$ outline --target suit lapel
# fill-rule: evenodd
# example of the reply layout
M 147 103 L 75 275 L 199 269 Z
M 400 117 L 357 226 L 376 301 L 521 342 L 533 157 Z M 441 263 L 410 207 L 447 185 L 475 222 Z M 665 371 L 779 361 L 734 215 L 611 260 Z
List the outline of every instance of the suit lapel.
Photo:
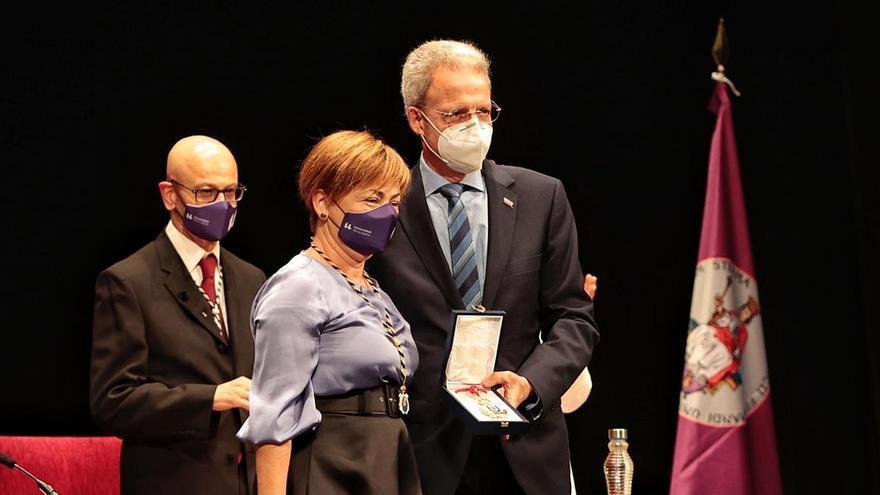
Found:
M 517 202 L 517 194 L 508 187 L 513 184 L 514 180 L 507 172 L 490 160 L 486 160 L 483 168 L 487 191 L 488 209 L 488 239 L 486 269 L 482 304 L 488 309 L 492 309 L 507 263 L 512 243 L 516 220 Z
M 419 165 L 412 168 L 412 177 L 410 190 L 400 210 L 400 226 L 410 241 L 416 254 L 421 260 L 426 270 L 440 289 L 451 308 L 463 308 L 463 301 L 455 286 L 448 264 L 442 252 L 427 205 Z
M 227 329 L 230 336 L 234 361 L 234 376 L 251 376 L 253 366 L 252 362 L 254 350 L 250 333 L 250 301 L 242 301 L 240 286 L 241 280 L 237 262 L 221 247 L 221 264 L 223 272 L 224 295 L 226 300 L 227 316 Z M 236 409 L 240 420 L 242 424 L 249 416 L 248 410 Z
M 236 374 L 240 375 L 250 371 L 247 359 L 239 354 L 250 351 L 250 346 L 240 345 L 251 339 L 250 332 L 250 313 L 251 301 L 243 301 L 240 295 L 242 291 L 239 286 L 241 282 L 237 263 L 226 251 L 221 248 L 221 263 L 223 271 L 224 294 L 226 302 L 228 329 L 236 357 Z
M 156 239 L 156 243 L 162 270 L 166 273 L 165 286 L 174 298 L 194 319 L 200 326 L 211 334 L 219 343 L 223 342 L 204 297 L 198 289 L 187 271 L 182 261 L 164 231 Z

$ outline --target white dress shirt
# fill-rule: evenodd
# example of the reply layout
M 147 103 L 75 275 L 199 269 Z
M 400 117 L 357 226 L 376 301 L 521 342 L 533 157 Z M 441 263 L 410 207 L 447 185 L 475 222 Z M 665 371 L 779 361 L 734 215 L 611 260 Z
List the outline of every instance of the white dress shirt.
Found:
M 202 271 L 199 265 L 200 261 L 209 253 L 203 249 L 190 239 L 183 235 L 170 220 L 166 227 L 165 231 L 175 250 L 179 255 L 196 286 L 200 287 L 203 280 Z M 215 245 L 211 253 L 214 254 L 218 262 L 214 277 L 215 283 L 215 289 L 219 302 L 224 325 L 228 330 L 227 311 L 225 301 L 225 294 L 223 286 L 220 261 L 220 247 L 218 241 Z

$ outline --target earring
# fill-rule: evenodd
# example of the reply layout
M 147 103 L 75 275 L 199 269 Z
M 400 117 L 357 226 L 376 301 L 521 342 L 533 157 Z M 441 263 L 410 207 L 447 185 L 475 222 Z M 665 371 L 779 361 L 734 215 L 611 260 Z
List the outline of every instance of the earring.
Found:
M 318 215 L 321 220 L 325 220 L 328 218 L 328 214 L 326 212 L 322 212 Z

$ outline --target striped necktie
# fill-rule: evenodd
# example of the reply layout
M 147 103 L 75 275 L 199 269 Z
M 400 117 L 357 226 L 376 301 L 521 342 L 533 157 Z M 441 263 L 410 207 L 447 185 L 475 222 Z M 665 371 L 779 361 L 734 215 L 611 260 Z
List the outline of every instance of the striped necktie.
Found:
M 477 265 L 476 246 L 473 235 L 471 231 L 465 206 L 460 198 L 465 186 L 455 183 L 448 183 L 439 189 L 448 202 L 448 233 L 449 237 L 453 279 L 459 291 L 466 309 L 471 309 L 472 305 L 480 303 L 482 295 Z

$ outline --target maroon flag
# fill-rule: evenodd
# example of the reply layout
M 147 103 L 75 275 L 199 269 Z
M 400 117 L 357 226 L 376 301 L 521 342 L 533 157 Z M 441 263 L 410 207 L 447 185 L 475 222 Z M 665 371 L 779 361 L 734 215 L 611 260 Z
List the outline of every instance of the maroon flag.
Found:
M 730 102 L 725 82 L 718 81 L 709 108 L 718 115 L 711 145 L 707 185 L 699 253 L 692 299 L 689 330 L 686 348 L 670 494 L 757 495 L 782 494 L 770 397 L 770 389 L 756 279 L 751 253 Z

